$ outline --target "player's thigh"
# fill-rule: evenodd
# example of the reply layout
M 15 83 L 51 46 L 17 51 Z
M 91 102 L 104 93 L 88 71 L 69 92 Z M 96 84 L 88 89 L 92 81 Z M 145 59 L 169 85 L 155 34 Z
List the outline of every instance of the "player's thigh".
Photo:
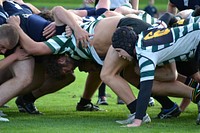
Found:
M 177 79 L 178 75 L 175 62 L 173 63 L 167 64 L 161 67 L 157 67 L 155 73 L 155 80 L 160 81 L 175 81 Z
M 102 78 L 106 76 L 106 77 L 111 76 L 118 74 L 122 71 L 125 66 L 127 66 L 128 62 L 128 61 L 123 59 L 119 57 L 118 53 L 111 47 L 110 47 L 108 51 L 105 59 L 104 62 L 101 72 L 101 78 Z
M 6 68 L 0 71 L 0 84 L 4 83 L 5 82 L 11 78 L 12 78 L 12 74 L 9 69 L 10 68 Z
M 35 64 L 34 58 L 32 57 L 28 58 L 29 59 L 14 62 L 11 66 L 10 69 L 14 77 L 18 78 L 20 80 L 24 80 L 28 82 L 28 81 L 32 80 L 34 72 Z

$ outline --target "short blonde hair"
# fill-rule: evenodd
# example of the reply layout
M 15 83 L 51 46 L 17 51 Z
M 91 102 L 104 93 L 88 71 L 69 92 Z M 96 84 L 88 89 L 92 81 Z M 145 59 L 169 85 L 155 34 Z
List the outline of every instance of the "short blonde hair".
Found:
M 10 47 L 12 47 L 12 48 L 16 46 L 19 40 L 19 33 L 18 33 L 16 28 L 13 26 L 9 24 L 4 24 L 0 26 L 0 39 L 7 39 L 9 43 Z

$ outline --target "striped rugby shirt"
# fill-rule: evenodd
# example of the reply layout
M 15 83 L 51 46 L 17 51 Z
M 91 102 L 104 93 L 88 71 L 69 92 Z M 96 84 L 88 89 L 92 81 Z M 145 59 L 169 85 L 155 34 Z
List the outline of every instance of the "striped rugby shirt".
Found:
M 61 34 L 63 35 L 58 35 L 54 37 L 53 37 L 45 42 L 50 49 L 52 50 L 53 54 L 61 54 L 65 53 L 69 54 L 72 58 L 77 60 L 84 59 L 91 59 L 95 60 L 98 64 L 103 65 L 103 60 L 100 59 L 95 50 L 93 46 L 88 45 L 88 48 L 82 48 L 80 44 L 80 48 L 76 47 L 76 40 L 74 35 L 73 35 L 70 37 L 66 37 L 65 33 Z M 94 29 L 97 23 L 103 18 L 106 16 L 102 15 L 97 18 L 87 17 L 83 19 L 85 23 L 83 23 L 82 28 L 83 28 L 91 34 L 94 34 Z M 140 15 L 141 19 L 148 22 L 155 23 L 156 20 L 158 20 L 151 17 L 151 16 L 146 13 L 144 13 Z
M 140 92 L 139 90 L 136 112 L 136 119 L 142 119 L 145 114 L 146 108 L 147 110 L 148 103 L 151 93 L 156 65 L 161 65 L 177 61 L 186 61 L 190 58 L 193 58 L 195 54 L 198 45 L 200 41 L 200 23 L 194 23 L 183 26 L 181 26 L 169 29 L 167 28 L 150 28 L 146 31 L 143 31 L 140 35 L 139 33 L 139 38 L 137 43 L 135 47 L 136 51 L 137 58 L 139 63 L 140 71 Z
M 176 61 L 186 61 L 190 58 L 194 57 L 195 52 L 200 40 L 200 34 L 199 36 L 200 28 L 200 24 L 198 23 L 192 23 L 194 24 L 190 24 L 183 26 L 177 27 L 169 29 L 166 28 L 162 29 L 150 29 L 141 33 L 139 36 L 138 44 L 137 42 L 136 47 L 136 51 L 141 71 L 141 81 L 150 80 L 154 79 L 153 75 L 154 75 L 155 66 L 165 64 Z
M 72 58 L 76 60 L 85 59 L 92 59 L 98 63 L 98 64 L 103 65 L 103 62 L 98 55 L 95 50 L 93 46 L 90 46 L 89 43 L 87 48 L 82 48 L 82 47 L 81 43 L 78 48 L 76 45 L 76 40 L 74 35 L 73 34 L 69 37 L 68 38 L 64 32 L 62 35 L 58 35 L 53 37 L 45 42 L 44 43 L 51 49 L 53 54 L 62 54 L 66 53 L 67 54 Z M 101 20 L 102 16 L 99 17 L 99 18 L 94 21 L 86 22 L 81 25 L 81 27 L 87 31 L 88 31 L 89 34 L 94 34 L 94 30 L 97 23 Z
M 138 14 L 139 19 L 143 20 L 143 21 L 148 23 L 151 24 L 155 24 L 158 20 L 158 19 L 151 16 L 146 12 L 143 12 Z

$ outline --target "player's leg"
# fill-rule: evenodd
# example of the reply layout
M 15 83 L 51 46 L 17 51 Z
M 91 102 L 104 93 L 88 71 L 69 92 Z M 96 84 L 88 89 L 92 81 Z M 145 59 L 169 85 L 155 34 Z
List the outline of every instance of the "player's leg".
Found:
M 20 61 L 16 61 L 11 67 L 11 71 L 14 77 L 8 80 L 2 84 L 1 83 L 0 89 L 1 93 L 0 94 L 0 106 L 1 106 L 7 102 L 11 99 L 19 94 L 26 87 L 32 82 L 34 69 L 34 59 L 32 58 L 28 58 L 30 59 Z

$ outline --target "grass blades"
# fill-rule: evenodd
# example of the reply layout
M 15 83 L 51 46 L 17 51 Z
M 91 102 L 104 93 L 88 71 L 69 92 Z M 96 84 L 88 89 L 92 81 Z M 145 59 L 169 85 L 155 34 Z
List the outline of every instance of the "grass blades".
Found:
M 106 91 L 109 96 L 107 99 L 109 104 L 108 106 L 101 105 L 100 107 L 107 110 L 106 112 L 79 112 L 75 111 L 76 105 L 80 98 L 82 94 L 85 81 L 86 73 L 80 72 L 76 70 L 75 73 L 77 78 L 75 82 L 59 91 L 55 93 L 47 95 L 37 100 L 35 104 L 40 111 L 44 113 L 44 115 L 31 115 L 24 113 L 19 113 L 13 99 L 8 104 L 11 108 L 0 108 L 2 110 L 8 115 L 10 122 L 0 122 L 0 133 L 14 133 L 18 132 L 23 133 L 36 133 L 40 132 L 47 133 L 92 133 L 90 132 L 99 133 L 117 133 L 138 132 L 147 133 L 151 132 L 156 133 L 180 133 L 178 132 L 185 133 L 190 132 L 195 133 L 199 132 L 200 126 L 196 125 L 195 121 L 197 116 L 197 108 L 195 104 L 191 103 L 184 113 L 182 113 L 180 117 L 171 119 L 161 120 L 155 118 L 160 111 L 160 106 L 157 100 L 155 106 L 148 108 L 148 113 L 152 119 L 152 122 L 137 128 L 124 128 L 120 125 L 115 122 L 117 120 L 126 119 L 129 112 L 125 105 L 117 105 L 117 96 L 107 87 Z M 172 98 L 178 105 L 182 99 L 179 98 Z M 97 100 L 97 91 L 92 100 L 93 103 L 95 104 Z M 137 93 L 138 92 L 133 86 L 133 91 Z

